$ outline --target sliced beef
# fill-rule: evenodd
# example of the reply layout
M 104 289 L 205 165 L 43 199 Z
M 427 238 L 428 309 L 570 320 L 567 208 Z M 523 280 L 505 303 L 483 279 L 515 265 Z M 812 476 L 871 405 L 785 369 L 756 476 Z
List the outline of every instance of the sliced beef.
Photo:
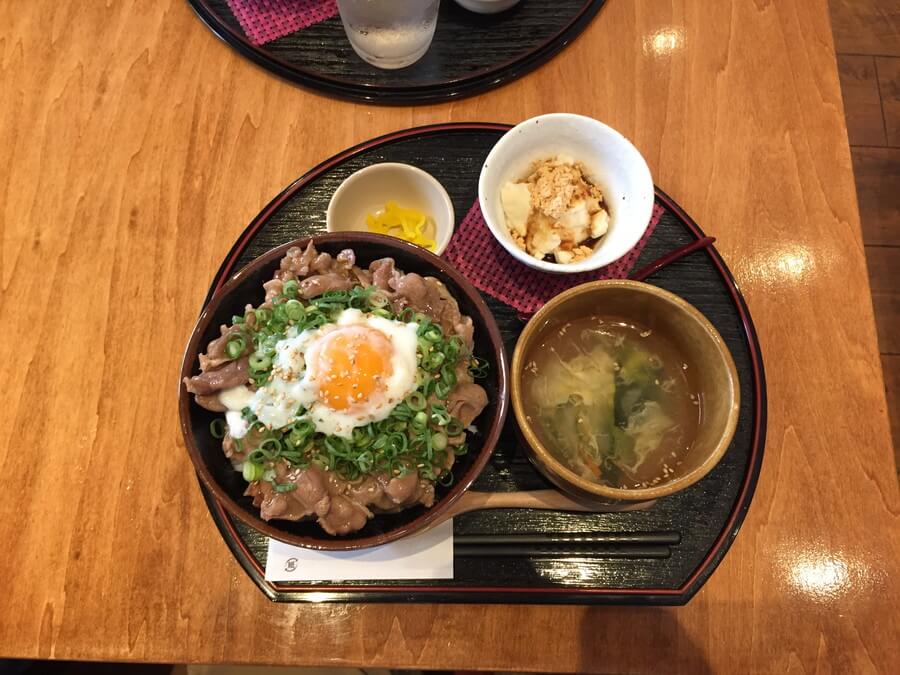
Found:
M 297 486 L 296 492 L 291 497 L 302 503 L 310 513 L 320 516 L 327 514 L 331 506 L 331 500 L 328 488 L 328 482 L 322 471 L 317 469 L 306 469 L 289 476 Z
M 434 483 L 423 479 L 421 479 L 419 483 L 419 495 L 418 500 L 424 507 L 429 508 L 433 506 L 435 499 L 435 488 Z M 453 453 L 449 453 L 451 458 L 453 457 Z
M 302 469 L 288 470 L 285 464 L 281 463 L 276 468 L 276 483 L 296 483 L 296 488 L 288 492 L 277 493 L 270 483 L 259 481 L 250 484 L 245 493 L 253 498 L 255 506 L 260 508 L 261 517 L 266 520 L 277 519 L 298 520 L 309 517 L 316 518 L 323 529 L 332 534 L 344 535 L 363 528 L 374 512 L 395 512 L 420 503 L 430 507 L 434 501 L 434 487 L 431 482 L 421 479 L 415 471 L 404 476 L 392 477 L 382 471 L 354 481 L 348 481 L 315 465 Z
M 310 274 L 310 267 L 318 254 L 311 241 L 304 250 L 299 247 L 293 247 L 289 249 L 280 264 L 280 271 L 276 273 L 276 277 L 283 280 L 303 278 Z
M 305 299 L 309 299 L 320 296 L 329 291 L 336 291 L 349 290 L 354 287 L 354 282 L 348 276 L 335 272 L 329 272 L 312 276 L 301 281 L 299 287 L 300 295 Z
M 292 520 L 299 520 L 309 514 L 300 511 L 291 511 L 292 507 L 300 507 L 300 505 L 287 497 L 287 493 L 277 493 L 271 484 L 263 481 L 255 481 L 250 483 L 245 491 L 245 495 L 252 497 L 254 506 L 260 509 L 260 516 L 265 520 L 279 519 Z
M 372 275 L 373 284 L 384 291 L 393 291 L 392 283 L 399 275 L 395 268 L 395 261 L 391 258 L 384 258 L 373 261 L 369 266 L 369 271 Z
M 356 258 L 355 253 L 352 249 L 344 249 L 338 253 L 338 254 L 335 258 L 335 268 L 349 273 L 355 265 Z
M 324 252 L 317 255 L 310 266 L 310 274 L 323 274 L 333 271 L 334 260 L 330 254 Z
M 355 499 L 345 493 L 348 483 L 314 465 L 304 469 L 296 469 L 289 472 L 284 464 L 280 463 L 276 468 L 276 481 L 280 483 L 294 483 L 297 487 L 292 491 L 278 493 L 269 482 L 255 481 L 248 486 L 245 494 L 252 497 L 264 520 L 278 519 L 297 520 L 308 517 L 316 517 L 321 527 L 331 535 L 343 535 L 363 528 L 372 514 L 362 499 Z
M 470 425 L 486 407 L 488 400 L 485 390 L 479 385 L 472 382 L 459 382 L 450 393 L 446 405 L 448 412 L 461 421 L 464 427 Z
M 470 317 L 462 317 L 457 303 L 444 284 L 432 277 L 423 277 L 415 273 L 394 275 L 389 282 L 391 289 L 395 291 L 391 298 L 394 311 L 398 313 L 409 307 L 429 317 L 442 328 L 446 335 L 458 335 L 470 350 L 473 346 L 473 326 Z
M 393 502 L 384 494 L 384 483 L 373 475 L 366 475 L 361 480 L 348 483 L 346 487 L 346 493 L 348 497 L 359 503 L 369 505 L 378 510 L 384 510 L 389 509 L 393 506 Z
M 262 434 L 259 434 L 256 439 L 250 438 L 253 432 L 240 441 L 240 448 L 237 442 L 230 434 L 226 433 L 223 442 L 223 450 L 225 455 L 237 469 L 241 468 L 242 463 L 246 457 L 258 444 L 262 438 Z
M 459 321 L 454 324 L 454 330 L 453 332 L 461 338 L 470 351 L 474 348 L 474 327 L 472 319 L 467 316 L 462 316 Z
M 416 495 L 419 482 L 418 472 L 411 471 L 404 476 L 392 478 L 387 484 L 384 489 L 384 493 L 389 497 L 394 504 L 401 505 L 405 505 L 409 503 L 412 497 Z
M 373 514 L 363 506 L 356 502 L 341 495 L 332 495 L 330 507 L 327 513 L 319 517 L 318 522 L 325 531 L 333 535 L 345 535 L 362 529 Z
M 371 272 L 354 266 L 351 271 L 357 285 L 366 288 L 373 285 L 373 276 Z
M 270 303 L 276 299 L 283 291 L 284 282 L 280 279 L 275 278 L 263 284 L 265 291 L 265 302 Z
M 211 341 L 207 347 L 206 353 L 199 356 L 200 370 L 204 371 L 217 368 L 231 360 L 227 355 L 225 351 L 228 340 L 233 334 L 241 332 L 241 326 L 229 326 L 221 325 L 220 330 L 221 336 Z M 244 351 L 244 355 L 250 350 L 248 345 Z
M 228 409 L 220 402 L 217 392 L 216 394 L 206 395 L 195 394 L 195 400 L 198 405 L 207 410 L 214 412 L 224 413 Z
M 210 395 L 219 391 L 247 383 L 249 379 L 249 368 L 248 357 L 243 357 L 238 360 L 230 361 L 221 367 L 205 371 L 198 375 L 189 378 L 185 378 L 184 383 L 189 393 L 204 395 Z

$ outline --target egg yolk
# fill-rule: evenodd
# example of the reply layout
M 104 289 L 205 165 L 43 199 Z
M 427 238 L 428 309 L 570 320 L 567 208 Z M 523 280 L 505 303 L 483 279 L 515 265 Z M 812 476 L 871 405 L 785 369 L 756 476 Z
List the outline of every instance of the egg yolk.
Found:
M 385 389 L 385 381 L 392 373 L 391 357 L 392 347 L 389 338 L 379 330 L 363 326 L 351 326 L 338 329 L 323 337 L 314 357 L 319 401 L 333 410 L 346 410 L 362 405 Z

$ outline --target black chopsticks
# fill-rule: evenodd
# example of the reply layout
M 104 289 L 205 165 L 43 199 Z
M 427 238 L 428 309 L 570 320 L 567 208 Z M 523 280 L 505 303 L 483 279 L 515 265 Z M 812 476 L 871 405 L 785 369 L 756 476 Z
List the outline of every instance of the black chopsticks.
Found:
M 671 556 L 671 547 L 680 544 L 681 534 L 673 531 L 635 533 L 627 532 L 598 533 L 480 534 L 454 536 L 454 555 L 461 557 L 530 557 L 541 558 L 564 557 L 631 558 L 667 558 Z

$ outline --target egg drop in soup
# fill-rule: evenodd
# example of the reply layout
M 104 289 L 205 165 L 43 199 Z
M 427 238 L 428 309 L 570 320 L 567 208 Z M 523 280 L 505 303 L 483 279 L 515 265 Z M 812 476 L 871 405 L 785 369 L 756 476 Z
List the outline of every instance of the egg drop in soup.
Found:
M 647 328 L 614 317 L 589 316 L 550 328 L 526 360 L 523 393 L 524 411 L 541 443 L 571 470 L 586 479 L 615 488 L 630 489 L 651 487 L 678 477 L 681 462 L 694 441 L 701 413 L 700 397 L 692 382 L 692 365 L 685 362 L 675 345 Z

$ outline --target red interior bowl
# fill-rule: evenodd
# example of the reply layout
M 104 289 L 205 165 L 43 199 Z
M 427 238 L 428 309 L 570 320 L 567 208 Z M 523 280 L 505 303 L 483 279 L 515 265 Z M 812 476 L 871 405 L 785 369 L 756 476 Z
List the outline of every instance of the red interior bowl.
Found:
M 179 380 L 179 412 L 184 441 L 196 470 L 203 482 L 229 513 L 268 536 L 295 545 L 318 549 L 337 550 L 357 549 L 390 542 L 423 529 L 436 520 L 461 496 L 483 469 L 495 445 L 504 423 L 508 404 L 508 366 L 499 330 L 493 317 L 477 290 L 456 270 L 442 259 L 419 247 L 394 238 L 369 233 L 343 232 L 304 238 L 282 245 L 257 258 L 233 276 L 211 300 L 197 322 L 185 352 Z M 242 496 L 247 484 L 223 454 L 220 441 L 210 436 L 210 421 L 219 415 L 199 407 L 180 381 L 198 372 L 198 356 L 219 333 L 218 325 L 230 323 L 232 315 L 243 314 L 246 303 L 259 304 L 265 295 L 261 284 L 271 278 L 287 250 L 293 246 L 305 246 L 311 239 L 318 250 L 335 255 L 342 249 L 351 248 L 355 251 L 358 265 L 364 267 L 377 258 L 394 257 L 398 269 L 436 278 L 443 282 L 458 302 L 462 313 L 471 317 L 474 324 L 475 354 L 490 363 L 489 376 L 479 383 L 487 389 L 489 404 L 475 422 L 478 434 L 469 434 L 469 453 L 458 458 L 454 468 L 455 481 L 448 487 L 436 486 L 436 502 L 430 509 L 420 505 L 395 514 L 377 514 L 361 531 L 337 538 L 326 534 L 315 521 L 262 521 L 250 498 Z

